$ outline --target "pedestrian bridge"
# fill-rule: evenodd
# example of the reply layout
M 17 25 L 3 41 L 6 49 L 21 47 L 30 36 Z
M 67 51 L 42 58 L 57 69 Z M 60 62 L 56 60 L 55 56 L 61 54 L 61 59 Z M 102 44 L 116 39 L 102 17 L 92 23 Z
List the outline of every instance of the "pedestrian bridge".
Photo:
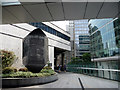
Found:
M 13 89 L 15 89 L 19 90 L 17 89 L 30 88 L 82 88 L 80 89 L 89 88 L 104 88 L 113 89 L 115 90 L 115 87 L 117 90 L 118 86 L 118 82 L 110 80 L 104 79 L 99 78 L 85 75 L 81 74 L 72 73 L 68 72 L 64 73 L 63 72 L 59 74 L 58 75 L 59 80 L 58 78 L 58 80 L 54 82 L 41 85 L 37 85 L 25 87 L 15 88 Z

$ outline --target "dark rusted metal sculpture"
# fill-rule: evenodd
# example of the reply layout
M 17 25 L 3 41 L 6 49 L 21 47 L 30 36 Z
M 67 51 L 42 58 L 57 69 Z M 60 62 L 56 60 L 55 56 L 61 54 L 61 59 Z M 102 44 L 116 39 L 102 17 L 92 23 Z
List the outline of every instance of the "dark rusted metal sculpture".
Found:
M 27 67 L 29 71 L 34 72 L 40 72 L 41 70 L 45 65 L 48 59 L 47 56 L 48 58 L 48 53 L 47 55 L 48 51 L 47 52 L 48 48 L 48 43 L 47 45 L 48 40 L 46 36 L 43 32 L 42 30 L 38 29 L 37 29 L 33 31 L 24 39 L 23 44 L 23 64 Z

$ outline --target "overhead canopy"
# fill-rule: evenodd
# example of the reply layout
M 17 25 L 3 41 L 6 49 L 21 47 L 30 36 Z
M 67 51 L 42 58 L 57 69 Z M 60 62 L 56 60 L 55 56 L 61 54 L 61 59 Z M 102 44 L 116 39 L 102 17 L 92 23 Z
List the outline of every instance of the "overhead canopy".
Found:
M 118 3 L 120 0 L 112 0 L 117 2 L 105 2 L 109 0 L 102 0 L 103 2 L 64 2 L 61 0 L 57 0 L 60 2 L 46 2 L 43 0 L 42 1 L 42 2 L 27 2 L 22 2 L 24 0 L 18 0 L 21 1 L 20 3 L 16 2 L 18 3 L 9 5 L 7 2 L 8 5 L 3 5 L 2 11 L 3 19 L 3 23 L 18 23 L 37 22 L 50 21 L 73 20 L 85 19 L 98 18 L 114 18 L 118 16 L 120 14 L 119 10 L 119 5 L 120 3 Z M 80 1 L 82 0 L 78 0 L 76 1 Z M 84 0 L 82 1 L 86 1 L 88 0 Z M 67 1 L 69 0 L 65 0 Z

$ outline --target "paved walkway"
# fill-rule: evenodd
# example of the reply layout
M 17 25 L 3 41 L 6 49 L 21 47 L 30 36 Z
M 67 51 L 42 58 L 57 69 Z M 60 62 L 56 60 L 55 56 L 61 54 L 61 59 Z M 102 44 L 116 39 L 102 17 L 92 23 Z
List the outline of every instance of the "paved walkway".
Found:
M 103 79 L 101 78 L 93 77 L 81 74 L 72 73 L 66 72 L 68 73 L 62 73 L 58 75 L 59 79 L 59 80 L 54 82 L 42 85 L 40 85 L 25 87 L 26 88 L 81 88 L 81 86 L 80 82 L 78 78 L 80 78 L 81 81 L 84 88 L 118 88 L 118 82 L 110 80 Z
M 72 73 L 66 72 L 68 73 L 62 73 L 58 74 L 59 80 L 58 80 L 54 82 L 41 85 L 37 85 L 25 87 L 20 87 L 23 88 L 82 88 L 82 86 L 83 85 L 84 88 L 118 88 L 118 82 L 110 80 L 103 79 L 101 78 L 93 77 L 85 75 Z M 80 77 L 80 81 L 79 79 Z M 80 82 L 81 80 L 81 83 Z M 82 83 L 82 85 L 81 84 Z
M 81 79 L 82 85 L 83 83 L 84 88 L 118 88 L 118 82 L 116 81 L 109 80 L 95 77 L 92 77 L 87 75 L 77 74 L 77 76 Z
M 33 86 L 25 87 L 26 88 L 81 88 L 81 86 L 78 79 L 77 75 L 73 73 L 60 73 L 62 74 L 58 74 L 58 78 L 60 78 L 56 81 L 51 83 L 40 85 Z

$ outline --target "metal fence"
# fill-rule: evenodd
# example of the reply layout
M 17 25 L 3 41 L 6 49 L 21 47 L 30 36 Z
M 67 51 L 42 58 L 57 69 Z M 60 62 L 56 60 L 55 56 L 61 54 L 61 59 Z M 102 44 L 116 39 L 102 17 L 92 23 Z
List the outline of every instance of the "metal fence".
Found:
M 102 68 L 104 69 L 99 68 L 94 65 L 89 64 L 91 65 L 67 65 L 67 71 L 77 73 L 84 74 L 97 77 L 103 78 L 107 79 L 112 80 L 120 81 L 120 70 L 116 69 L 118 68 L 116 67 L 113 69 L 108 69 Z

